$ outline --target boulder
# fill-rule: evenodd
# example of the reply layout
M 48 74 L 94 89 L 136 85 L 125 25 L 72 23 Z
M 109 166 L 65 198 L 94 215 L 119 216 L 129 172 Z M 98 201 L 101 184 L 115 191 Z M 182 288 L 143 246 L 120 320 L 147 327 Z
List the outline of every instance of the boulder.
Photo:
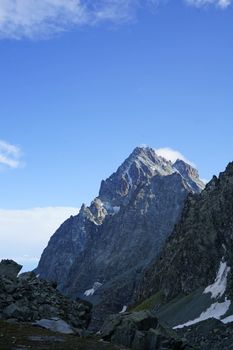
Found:
M 164 325 L 161 324 L 153 313 L 149 311 L 142 311 L 140 312 L 119 314 L 110 316 L 105 322 L 101 330 L 101 333 L 103 340 L 135 350 L 163 350 L 167 349 L 176 350 L 193 349 L 185 343 L 171 330 Z
M 16 278 L 23 266 L 18 264 L 12 260 L 5 259 L 7 260 L 2 260 L 0 263 L 0 277 L 4 277 L 3 276 L 11 280 Z
M 75 332 L 73 328 L 66 322 L 58 318 L 53 318 L 55 319 L 42 319 L 35 322 L 35 325 L 39 326 L 43 328 L 48 329 L 52 331 L 61 333 L 66 334 L 74 334 Z

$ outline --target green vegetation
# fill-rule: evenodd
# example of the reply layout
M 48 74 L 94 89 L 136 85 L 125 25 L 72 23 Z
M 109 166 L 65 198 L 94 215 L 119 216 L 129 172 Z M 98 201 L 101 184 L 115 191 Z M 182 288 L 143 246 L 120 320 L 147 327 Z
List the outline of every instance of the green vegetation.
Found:
M 134 311 L 137 312 L 145 310 L 151 310 L 161 305 L 164 301 L 164 297 L 162 291 L 160 291 L 158 292 L 142 302 L 142 303 L 132 308 L 130 311 Z
M 28 349 L 32 350 L 120 350 L 121 348 L 108 343 L 102 342 L 97 337 L 81 338 L 74 335 L 65 335 L 57 333 L 51 332 L 47 330 L 27 324 L 10 324 L 6 322 L 0 321 L 0 350 L 16 350 L 14 349 L 26 350 Z

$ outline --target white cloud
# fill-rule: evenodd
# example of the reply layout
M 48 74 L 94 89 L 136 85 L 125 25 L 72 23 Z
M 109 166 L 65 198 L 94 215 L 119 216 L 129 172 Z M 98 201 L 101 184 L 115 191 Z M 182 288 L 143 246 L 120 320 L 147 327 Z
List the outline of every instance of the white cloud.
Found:
M 188 164 L 195 167 L 195 164 L 187 159 L 185 156 L 178 151 L 176 150 L 174 150 L 168 147 L 163 148 L 155 149 L 155 151 L 157 155 L 162 157 L 166 159 L 171 161 L 173 163 L 178 159 L 185 161 Z
M 21 163 L 20 158 L 21 160 L 21 151 L 19 147 L 2 140 L 0 140 L 0 165 L 5 166 L 11 168 L 15 168 L 19 167 Z
M 114 23 L 125 22 L 133 19 L 138 8 L 143 6 L 156 7 L 165 0 L 0 0 L 0 38 L 9 38 L 13 39 L 30 38 L 30 39 L 51 37 L 51 35 L 85 25 L 93 25 L 97 23 L 109 21 Z M 212 4 L 222 8 L 226 8 L 231 4 L 232 0 L 181 0 L 192 5 L 200 7 L 207 4 Z
M 0 239 L 1 243 L 0 248 L 0 259 L 7 258 L 13 259 L 24 266 L 24 270 L 28 270 L 36 267 L 41 254 L 43 250 L 46 246 L 50 237 L 61 224 L 71 215 L 76 215 L 79 210 L 78 208 L 68 207 L 46 207 L 44 208 L 36 208 L 25 210 L 10 210 L 0 209 Z
M 59 32 L 71 29 L 72 27 L 84 25 L 92 25 L 98 22 L 107 21 L 115 22 L 126 21 L 132 18 L 135 10 L 140 4 L 142 0 L 55 0 L 0 0 L 0 37 L 18 39 L 26 37 L 31 38 L 46 37 Z M 151 2 L 151 0 L 146 0 L 146 2 Z
M 228 7 L 232 4 L 232 0 L 184 0 L 190 5 L 192 5 L 197 7 L 201 7 L 210 5 L 214 5 L 222 9 L 226 9 Z

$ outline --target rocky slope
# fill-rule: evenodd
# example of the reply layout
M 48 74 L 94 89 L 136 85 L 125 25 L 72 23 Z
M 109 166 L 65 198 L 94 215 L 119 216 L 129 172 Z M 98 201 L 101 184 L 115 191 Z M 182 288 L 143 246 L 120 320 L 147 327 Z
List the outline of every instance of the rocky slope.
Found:
M 160 323 L 153 313 L 148 311 L 141 311 L 143 312 L 127 313 L 119 315 L 112 315 L 106 320 L 101 330 L 101 335 L 103 339 L 118 345 L 124 346 L 133 350 L 180 350 L 190 350 L 195 349 L 180 337 L 178 337 L 176 333 Z
M 77 334 L 82 335 L 84 331 L 87 327 L 90 321 L 91 313 L 91 305 L 84 301 L 79 300 L 75 301 L 66 299 L 61 293 L 56 290 L 56 285 L 37 278 L 33 272 L 28 273 L 24 273 L 18 276 L 19 271 L 23 267 L 11 260 L 2 260 L 0 264 L 0 320 L 15 322 L 26 322 L 35 323 L 40 326 L 68 334 Z
M 57 333 L 38 327 L 33 326 L 27 323 L 11 323 L 4 321 L 0 321 L 0 349 L 3 350 L 72 350 L 76 349 L 81 350 L 126 350 L 126 348 L 114 345 L 108 342 L 103 342 L 99 337 L 94 337 L 82 338 L 75 335 L 70 335 Z
M 215 339 L 212 331 L 205 335 L 204 343 L 201 349 L 214 348 L 229 348 L 229 340 L 233 340 L 232 326 L 233 318 L 233 274 L 233 255 L 232 251 L 233 237 L 233 163 L 230 163 L 224 172 L 220 174 L 218 179 L 215 175 L 200 195 L 190 195 L 187 200 L 180 220 L 173 232 L 168 239 L 160 255 L 146 270 L 135 295 L 135 300 L 144 300 L 144 306 L 148 305 L 156 311 L 157 316 L 167 322 L 178 331 L 188 334 L 187 327 L 190 333 L 189 338 L 195 343 L 200 338 L 197 333 L 202 333 L 209 324 L 209 319 L 214 318 L 222 321 L 215 323 L 216 333 Z
M 94 313 L 94 320 L 102 320 L 106 312 L 118 312 L 129 303 L 138 280 L 140 279 L 142 269 L 150 263 L 154 257 L 158 255 L 166 239 L 169 235 L 180 216 L 186 198 L 189 193 L 199 193 L 204 186 L 200 180 L 197 171 L 184 162 L 179 160 L 173 164 L 157 155 L 152 148 L 136 148 L 116 172 L 106 180 L 102 181 L 98 197 L 91 204 L 89 208 L 83 205 L 78 215 L 67 220 L 52 237 L 40 260 L 37 272 L 43 278 L 56 281 L 61 291 L 73 297 L 84 296 L 95 304 Z

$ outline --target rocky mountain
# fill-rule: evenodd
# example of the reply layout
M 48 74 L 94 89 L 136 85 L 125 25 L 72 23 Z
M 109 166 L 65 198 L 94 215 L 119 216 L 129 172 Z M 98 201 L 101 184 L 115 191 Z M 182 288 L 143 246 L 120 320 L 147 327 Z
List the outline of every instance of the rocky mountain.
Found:
M 232 349 L 233 334 L 231 330 L 233 319 L 233 255 L 232 251 L 233 237 L 233 163 L 229 163 L 225 171 L 220 173 L 219 177 L 214 176 L 202 193 L 188 196 L 180 220 L 173 232 L 169 237 L 160 254 L 146 269 L 142 280 L 135 294 L 135 300 L 144 302 L 139 307 L 143 309 L 149 305 L 149 309 L 155 309 L 158 317 L 166 322 L 179 331 L 185 333 L 196 344 L 202 339 L 201 349 Z M 221 321 L 212 322 L 211 317 Z M 214 324 L 215 332 L 211 328 L 211 324 Z
M 94 303 L 94 322 L 102 321 L 106 313 L 119 312 L 127 307 L 130 302 L 136 286 L 141 277 L 142 270 L 160 253 L 166 239 L 170 234 L 179 218 L 188 194 L 200 193 L 204 186 L 200 179 L 196 170 L 181 160 L 177 160 L 174 164 L 158 156 L 153 149 L 146 147 L 137 147 L 117 170 L 107 180 L 102 181 L 98 197 L 87 207 L 83 205 L 78 215 L 70 218 L 55 232 L 43 253 L 36 271 L 41 277 L 50 280 L 56 281 L 60 290 L 73 297 L 85 297 Z
M 75 301 L 66 299 L 61 293 L 56 290 L 56 285 L 40 279 L 32 272 L 22 274 L 18 276 L 22 266 L 11 260 L 2 260 L 0 263 L 0 320 L 16 323 L 19 322 L 26 322 L 66 334 L 77 334 L 81 336 L 89 324 L 91 315 L 91 306 L 88 302 L 79 300 Z

